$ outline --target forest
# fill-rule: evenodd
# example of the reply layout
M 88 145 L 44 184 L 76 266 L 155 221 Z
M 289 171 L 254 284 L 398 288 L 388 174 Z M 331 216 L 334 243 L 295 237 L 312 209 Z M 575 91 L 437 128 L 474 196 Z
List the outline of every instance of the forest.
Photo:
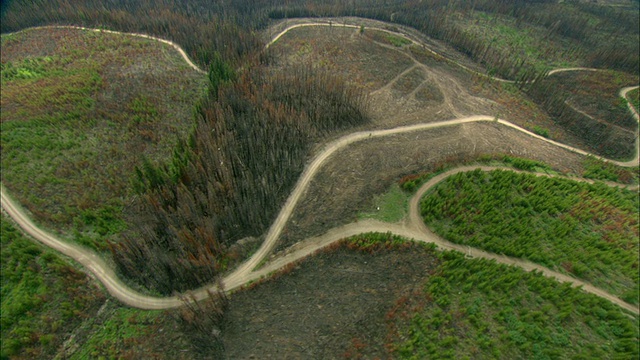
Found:
M 630 303 L 637 303 L 638 299 L 638 236 L 638 196 L 632 191 L 609 187 L 603 184 L 587 184 L 563 179 L 540 177 L 506 171 L 485 172 L 477 170 L 451 176 L 428 193 L 421 202 L 421 212 L 426 224 L 438 234 L 453 242 L 481 248 L 496 253 L 522 258 L 568 273 L 614 293 Z

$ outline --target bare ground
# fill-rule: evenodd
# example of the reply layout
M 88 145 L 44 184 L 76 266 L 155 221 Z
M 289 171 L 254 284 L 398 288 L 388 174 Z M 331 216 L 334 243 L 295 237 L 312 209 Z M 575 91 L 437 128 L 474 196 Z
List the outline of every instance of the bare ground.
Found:
M 401 250 L 385 250 L 373 255 L 344 248 L 314 256 L 301 263 L 289 274 L 257 286 L 249 291 L 240 292 L 233 295 L 227 317 L 229 324 L 223 334 L 227 359 L 329 359 L 344 358 L 345 353 L 353 349 L 353 343 L 366 345 L 362 352 L 366 353 L 368 358 L 389 358 L 385 346 L 387 335 L 385 316 L 392 308 L 397 298 L 410 294 L 419 287 L 437 261 L 428 251 L 417 247 Z
M 344 22 L 348 24 L 354 19 L 333 19 L 333 26 L 304 27 L 292 29 L 272 46 L 280 50 L 281 58 L 288 64 L 293 57 L 284 55 L 303 44 L 322 41 L 322 47 L 310 49 L 321 63 L 326 48 L 344 47 L 340 53 L 334 53 L 331 61 L 341 63 L 359 78 L 378 78 L 364 87 L 369 93 L 372 122 L 356 130 L 381 129 L 418 123 L 435 122 L 475 114 L 497 116 L 530 130 L 535 126 L 548 129 L 552 139 L 589 151 L 595 151 L 581 139 L 554 123 L 551 117 L 513 86 L 490 81 L 443 60 L 417 45 L 398 47 L 375 41 L 376 36 L 353 36 L 341 38 L 334 36 L 337 27 Z M 436 163 L 469 159 L 481 154 L 503 153 L 542 161 L 561 171 L 579 174 L 584 157 L 496 124 L 474 123 L 367 141 L 353 145 L 335 155 L 335 159 L 325 166 L 312 182 L 303 201 L 297 207 L 278 246 L 280 250 L 306 237 L 319 234 L 333 227 L 354 221 L 358 212 L 369 209 L 372 198 L 386 191 L 393 182 L 408 174 L 424 171 Z M 357 63 L 340 60 L 339 56 L 354 57 L 353 52 L 365 46 L 384 49 L 384 58 L 368 60 L 363 58 Z M 461 58 L 453 49 L 438 46 L 423 36 L 419 38 L 404 29 L 378 23 L 364 23 L 368 26 L 376 26 L 406 33 L 409 38 L 424 41 L 449 58 Z M 395 54 L 405 60 L 401 64 L 392 62 L 391 54 Z M 385 61 L 388 65 L 382 78 L 378 70 Z M 343 28 L 344 33 L 357 33 L 358 29 Z M 377 88 L 371 90 L 370 84 L 377 84 Z M 283 31 L 282 23 L 276 29 Z M 395 72 L 394 76 L 388 75 L 390 70 Z M 358 47 L 350 47 L 356 41 Z M 376 30 L 365 29 L 365 33 Z

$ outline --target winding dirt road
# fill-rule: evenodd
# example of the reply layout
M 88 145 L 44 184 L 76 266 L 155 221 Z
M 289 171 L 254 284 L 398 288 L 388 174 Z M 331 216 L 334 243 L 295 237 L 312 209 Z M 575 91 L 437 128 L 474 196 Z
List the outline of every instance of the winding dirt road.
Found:
M 592 155 L 582 150 L 544 138 L 509 122 L 492 116 L 478 115 L 435 123 L 418 124 L 390 129 L 352 133 L 327 144 L 321 152 L 308 164 L 289 197 L 268 232 L 262 245 L 251 257 L 223 279 L 223 283 L 227 291 L 231 291 L 270 273 L 293 261 L 309 255 L 319 249 L 343 238 L 365 232 L 388 232 L 426 242 L 433 242 L 443 249 L 454 249 L 475 257 L 493 259 L 501 263 L 519 266 L 528 271 L 538 270 L 561 281 L 566 281 L 604 298 L 635 314 L 639 313 L 637 306 L 630 305 L 610 294 L 581 281 L 526 261 L 490 253 L 460 245 L 453 244 L 435 235 L 425 226 L 417 213 L 419 198 L 430 188 L 447 177 L 459 172 L 472 170 L 479 167 L 463 167 L 441 174 L 423 185 L 411 201 L 408 223 L 401 225 L 384 223 L 371 220 L 357 222 L 333 229 L 321 236 L 305 240 L 292 248 L 288 254 L 274 260 L 257 270 L 256 268 L 272 251 L 296 205 L 300 200 L 319 169 L 338 151 L 353 143 L 369 139 L 463 124 L 475 122 L 494 122 L 518 130 L 526 136 L 530 136 L 576 153 L 584 155 Z M 111 268 L 100 257 L 90 250 L 68 242 L 39 228 L 10 197 L 4 187 L 0 185 L 1 208 L 28 234 L 37 240 L 82 264 L 102 282 L 110 294 L 127 305 L 143 309 L 163 309 L 181 306 L 182 302 L 176 297 L 159 298 L 143 295 L 130 288 L 119 279 Z M 132 35 L 156 40 L 169 44 L 178 49 L 180 53 L 194 69 L 203 72 L 193 64 L 180 47 L 169 41 L 141 34 Z M 625 162 L 605 159 L 593 156 L 621 166 L 637 166 L 639 158 L 637 139 L 635 159 Z M 191 292 L 198 300 L 207 297 L 207 289 L 215 289 L 215 285 L 209 285 Z M 269 44 L 275 42 L 285 33 L 293 28 L 313 25 L 309 24 L 298 24 L 286 29 L 275 37 Z M 118 33 L 113 31 L 63 26 L 67 28 L 71 28 Z M 621 97 L 634 88 L 628 88 Z M 637 120 L 639 114 L 632 108 Z M 496 169 L 486 167 L 482 170 Z M 326 27 L 330 24 L 318 24 Z M 390 32 L 383 29 L 375 29 Z

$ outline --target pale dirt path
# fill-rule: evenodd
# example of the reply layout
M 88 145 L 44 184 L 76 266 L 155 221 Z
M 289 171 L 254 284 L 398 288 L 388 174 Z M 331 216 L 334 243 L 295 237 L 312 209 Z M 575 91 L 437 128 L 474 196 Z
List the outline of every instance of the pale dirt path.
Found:
M 627 162 L 628 166 L 638 166 L 638 160 L 640 157 L 640 116 L 637 109 L 636 110 L 629 99 L 627 99 L 627 93 L 635 89 L 638 89 L 640 86 L 633 86 L 629 87 L 626 87 L 620 90 L 619 94 L 627 103 L 628 108 L 633 115 L 635 119 L 638 123 L 638 127 L 636 129 L 635 144 L 636 150 L 635 159 Z
M 573 67 L 569 68 L 562 68 L 550 70 L 547 74 L 547 75 L 551 75 L 562 72 L 575 71 L 603 71 L 604 69 L 591 68 L 583 67 Z
M 403 71 L 397 75 L 383 86 L 371 92 L 370 95 L 386 90 L 392 87 L 398 80 L 418 67 L 418 63 L 414 63 L 416 64 L 410 66 Z
M 200 73 L 206 73 L 206 72 L 193 63 L 182 48 L 174 42 L 160 38 L 140 33 L 127 33 L 110 30 L 102 29 L 88 28 L 79 26 L 63 25 L 51 25 L 47 26 L 32 27 L 20 30 L 13 33 L 8 33 L 7 35 L 33 30 L 42 29 L 72 29 L 83 30 L 101 33 L 105 33 L 137 37 L 153 40 L 172 46 L 181 56 L 190 67 Z
M 617 129 L 622 132 L 634 134 L 638 131 L 636 131 L 627 129 L 615 124 L 608 123 L 607 121 L 596 118 L 585 112 L 579 109 L 575 106 L 571 104 L 569 100 L 565 100 L 564 102 L 569 108 L 587 118 L 598 123 Z
M 624 98 L 627 102 L 628 107 L 631 112 L 636 120 L 636 121 L 640 122 L 640 116 L 637 109 L 633 106 L 631 102 L 627 97 L 627 93 L 631 91 L 639 88 L 640 86 L 632 86 L 630 87 L 626 87 L 620 90 L 619 95 L 620 97 Z
M 277 266 L 270 264 L 257 271 L 253 271 L 273 249 L 286 223 L 290 217 L 297 203 L 303 195 L 321 165 L 336 152 L 352 143 L 370 138 L 386 136 L 481 121 L 492 121 L 515 129 L 531 136 L 579 154 L 590 155 L 585 151 L 553 141 L 532 133 L 506 121 L 489 116 L 479 115 L 435 123 L 418 124 L 383 130 L 357 132 L 343 137 L 327 145 L 305 169 L 278 216 L 270 228 L 262 245 L 248 260 L 223 279 L 224 288 L 230 291 L 258 278 L 266 271 Z M 181 306 L 181 301 L 176 297 L 157 298 L 140 294 L 128 287 L 118 279 L 113 270 L 108 267 L 105 262 L 92 251 L 74 244 L 69 244 L 42 230 L 31 221 L 10 198 L 4 188 L 1 186 L 1 202 L 3 210 L 27 233 L 44 244 L 57 250 L 79 262 L 93 273 L 105 286 L 110 294 L 129 306 L 145 309 L 160 309 Z M 413 224 L 411 228 L 398 227 L 397 225 L 368 222 L 348 225 L 328 234 L 342 238 L 362 231 L 398 231 L 398 234 L 424 241 L 431 241 L 435 239 L 430 231 L 418 231 Z M 526 269 L 536 265 L 492 254 L 486 256 L 507 264 L 513 264 L 515 260 Z M 194 66 L 184 53 L 175 43 L 141 34 L 133 34 L 167 43 L 177 48 L 188 63 L 199 71 L 203 71 Z M 197 300 L 207 297 L 207 290 L 216 288 L 211 285 L 192 291 Z M 622 166 L 638 166 L 638 157 L 637 153 L 635 159 L 628 162 L 621 162 L 603 159 Z M 313 24 L 299 24 L 286 29 L 275 37 L 268 45 L 273 43 L 292 28 L 304 26 L 313 26 Z M 599 292 L 605 298 L 617 299 L 611 295 L 593 287 L 593 293 Z M 462 249 L 463 252 L 478 253 L 480 257 L 484 252 L 474 249 Z M 454 248 L 458 246 L 440 241 L 442 248 Z M 383 29 L 376 29 L 403 36 L 405 35 Z M 547 270 L 551 276 L 556 276 L 551 270 Z M 633 307 L 633 313 L 638 313 L 638 309 Z M 314 251 L 310 246 L 305 252 Z M 559 279 L 566 275 L 557 274 Z M 87 29 L 94 31 L 106 30 Z M 319 24 L 325 26 L 330 24 Z

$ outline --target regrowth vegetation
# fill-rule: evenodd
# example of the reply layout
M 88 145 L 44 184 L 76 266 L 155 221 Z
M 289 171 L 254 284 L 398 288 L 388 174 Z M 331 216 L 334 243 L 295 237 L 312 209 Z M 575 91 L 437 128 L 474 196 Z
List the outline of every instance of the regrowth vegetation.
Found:
M 446 252 L 439 255 L 443 263 L 424 284 L 422 293 L 412 297 L 398 299 L 396 307 L 388 314 L 388 325 L 397 342 L 392 348 L 397 358 L 577 358 L 634 358 L 638 356 L 638 318 L 630 319 L 614 305 L 605 300 L 572 287 L 567 283 L 561 284 L 538 273 L 525 271 L 483 259 L 466 259 L 462 253 Z
M 20 234 L 3 215 L 0 219 L 1 231 L 1 262 L 2 266 L 1 311 L 2 358 L 28 359 L 39 358 L 52 358 L 74 328 L 96 311 L 104 299 L 104 295 L 87 276 L 65 262 L 50 250 L 45 250 Z
M 485 172 L 479 170 L 453 175 L 430 191 L 421 202 L 421 213 L 426 223 L 437 233 L 450 241 L 529 260 L 573 275 L 620 296 L 627 302 L 638 304 L 638 201 L 637 193 L 600 184 L 581 183 L 563 179 L 540 177 L 506 171 Z
M 192 99 L 202 93 L 204 78 L 186 65 L 174 48 L 154 42 L 125 35 L 101 34 L 73 29 L 26 30 L 25 32 L 2 36 L 2 103 L 1 124 L 2 180 L 21 204 L 34 214 L 37 220 L 64 232 L 72 233 L 75 241 L 94 248 L 103 249 L 106 238 L 112 237 L 128 226 L 122 212 L 134 194 L 130 185 L 130 178 L 141 155 L 154 159 L 169 158 L 178 133 L 186 136 L 191 117 Z
M 630 317 L 614 305 L 605 300 L 572 287 L 567 283 L 560 283 L 537 272 L 532 272 L 482 259 L 468 259 L 461 253 L 449 251 L 439 252 L 431 244 L 418 244 L 392 234 L 368 233 L 343 240 L 340 244 L 352 250 L 374 254 L 389 251 L 422 251 L 424 257 L 434 258 L 422 281 L 413 290 L 398 297 L 393 305 L 388 308 L 385 317 L 387 329 L 386 348 L 389 357 L 404 359 L 449 358 L 633 358 L 638 356 L 638 317 Z M 355 341 L 345 354 L 349 358 L 369 357 L 367 344 Z

